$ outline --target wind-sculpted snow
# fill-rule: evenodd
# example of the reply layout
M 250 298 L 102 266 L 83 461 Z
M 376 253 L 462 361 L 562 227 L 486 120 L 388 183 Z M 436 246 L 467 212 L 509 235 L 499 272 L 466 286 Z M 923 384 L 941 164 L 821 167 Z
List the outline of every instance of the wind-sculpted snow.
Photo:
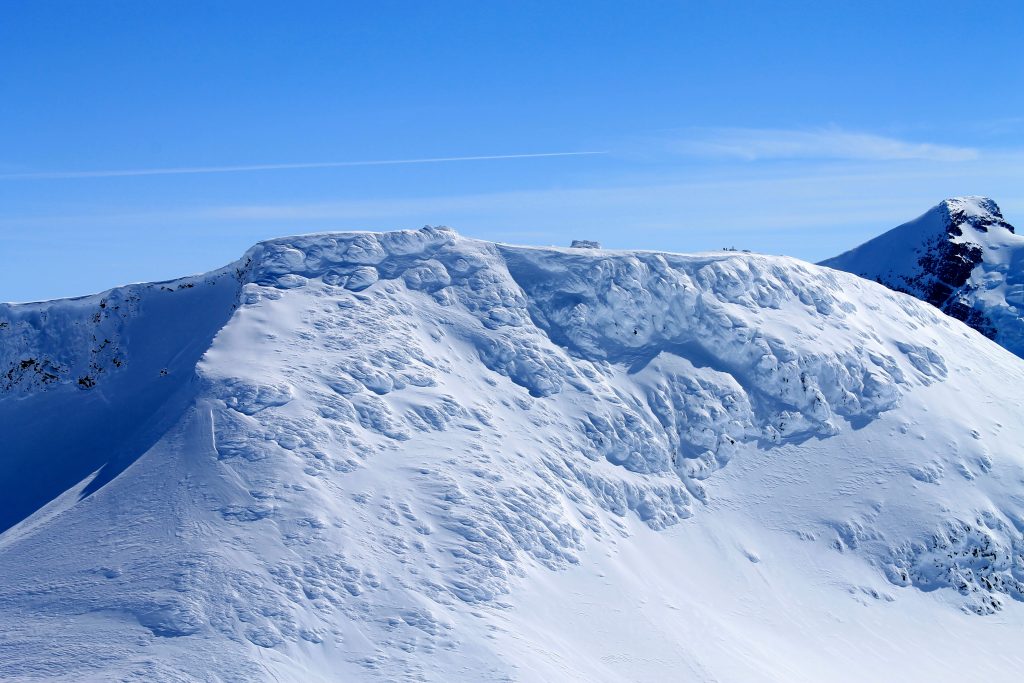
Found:
M 941 593 L 972 613 L 1020 612 L 1022 570 L 1021 417 L 1017 414 L 1024 371 L 1017 359 L 923 303 L 854 277 L 789 259 L 732 253 L 685 256 L 640 252 L 514 247 L 465 239 L 444 228 L 412 232 L 313 235 L 261 242 L 230 268 L 204 278 L 114 290 L 101 298 L 113 312 L 88 327 L 97 298 L 5 308 L 3 361 L 16 368 L 28 357 L 61 369 L 47 382 L 30 368 L 0 388 L 0 412 L 17 417 L 26 399 L 40 412 L 106 398 L 125 406 L 146 389 L 154 416 L 143 435 L 116 420 L 77 466 L 14 430 L 11 473 L 40 458 L 63 470 L 61 490 L 37 489 L 30 509 L 0 539 L 0 608 L 11 627 L 0 634 L 0 678 L 241 679 L 603 679 L 611 668 L 584 674 L 572 646 L 552 655 L 537 623 L 522 616 L 521 597 L 612 556 L 654 531 L 670 539 L 670 529 L 715 529 L 716 544 L 679 547 L 682 555 L 711 558 L 726 552 L 725 537 L 748 537 L 736 561 L 751 567 L 791 566 L 768 546 L 793 543 L 825 564 L 855 557 L 863 570 L 851 594 L 918 603 L 904 591 Z M 93 338 L 102 336 L 121 365 L 100 361 L 91 388 L 74 381 L 94 358 Z M 612 569 L 626 596 L 631 574 L 653 573 L 658 557 L 649 564 Z M 77 656 L 96 638 L 112 644 L 106 657 Z M 682 628 L 693 615 L 684 612 L 655 627 L 660 634 Z M 165 343 L 146 336 L 157 311 Z M 811 574 L 797 562 L 786 585 Z M 675 669 L 665 663 L 650 676 L 663 679 Z M 60 633 L 63 651 L 45 646 Z M 9 476 L 2 494 L 21 485 Z M 747 546 L 760 537 L 764 555 Z M 571 614 L 564 596 L 558 614 Z
M 571 351 L 591 360 L 627 364 L 634 372 L 659 353 L 673 353 L 736 377 L 763 409 L 761 432 L 767 440 L 816 432 L 827 434 L 838 429 L 833 416 L 870 418 L 897 404 L 903 376 L 889 349 L 875 340 L 855 338 L 823 355 L 819 350 L 829 331 L 842 327 L 847 314 L 857 310 L 854 304 L 839 294 L 840 284 L 793 261 L 782 264 L 760 257 L 702 259 L 654 254 L 625 255 L 598 261 L 572 260 L 561 254 L 506 250 L 513 271 L 528 293 L 531 311 L 541 328 Z M 765 309 L 779 311 L 784 322 L 786 313 L 819 314 L 828 323 L 803 331 L 799 340 L 785 341 L 793 329 L 763 319 Z

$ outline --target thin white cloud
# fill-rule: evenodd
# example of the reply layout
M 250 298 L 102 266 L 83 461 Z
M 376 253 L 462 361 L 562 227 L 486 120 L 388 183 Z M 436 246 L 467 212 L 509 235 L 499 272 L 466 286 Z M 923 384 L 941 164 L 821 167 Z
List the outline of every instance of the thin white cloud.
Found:
M 179 201 L 166 205 L 141 204 L 78 214 L 6 215 L 0 217 L 0 243 L 34 233 L 60 234 L 62 240 L 79 240 L 83 247 L 98 241 L 167 232 L 177 239 L 223 241 L 240 250 L 260 238 L 317 231 L 417 227 L 426 223 L 451 225 L 468 235 L 517 241 L 565 244 L 572 238 L 596 239 L 608 246 L 651 248 L 687 252 L 732 245 L 772 253 L 788 253 L 813 261 L 832 256 L 917 215 L 947 196 L 982 194 L 996 199 L 1010 222 L 1021 226 L 1024 200 L 1015 179 L 1024 175 L 1024 149 L 996 152 L 988 151 L 977 160 L 947 165 L 924 159 L 897 164 L 888 161 L 824 163 L 807 161 L 784 166 L 728 163 L 614 178 L 606 184 L 412 196 L 407 193 L 324 197 L 319 201 L 290 201 L 286 193 L 260 202 L 209 205 Z
M 950 162 L 969 161 L 979 157 L 979 151 L 974 148 L 908 141 L 864 132 L 849 131 L 834 127 L 810 130 L 727 128 L 699 129 L 668 141 L 666 145 L 669 151 L 688 156 L 747 160 L 747 161 L 792 159 L 893 161 L 900 160 L 920 160 Z
M 320 201 L 289 201 L 284 197 L 264 202 L 136 208 L 110 212 L 0 217 L 0 234 L 21 234 L 27 226 L 91 226 L 99 229 L 164 225 L 241 226 L 276 224 L 275 231 L 306 229 L 396 228 L 432 223 L 524 229 L 543 223 L 546 231 L 555 227 L 597 225 L 635 228 L 657 225 L 674 230 L 684 226 L 700 226 L 712 230 L 797 228 L 882 219 L 923 210 L 945 197 L 964 194 L 987 194 L 1005 207 L 1020 206 L 1020 190 L 1012 181 L 1024 172 L 1024 151 L 994 154 L 961 164 L 938 164 L 917 160 L 897 168 L 885 162 L 832 164 L 801 163 L 783 170 L 747 165 L 631 176 L 600 186 L 533 188 L 488 192 L 412 196 L 408 194 L 326 198 Z
M 286 163 L 278 164 L 267 164 L 137 169 L 75 171 L 59 171 L 0 173 L 0 180 L 43 180 L 151 176 L 272 171 L 304 169 L 319 169 L 368 166 L 402 165 L 476 161 L 506 160 L 536 158 L 603 155 L 608 151 L 580 151 L 578 152 L 557 152 L 491 155 L 382 160 Z

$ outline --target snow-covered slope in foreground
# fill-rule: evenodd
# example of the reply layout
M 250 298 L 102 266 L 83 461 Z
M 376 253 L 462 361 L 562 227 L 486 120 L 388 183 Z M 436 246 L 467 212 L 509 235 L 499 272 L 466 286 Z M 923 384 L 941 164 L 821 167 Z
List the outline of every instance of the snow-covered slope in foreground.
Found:
M 866 277 L 928 302 L 993 339 L 1018 356 L 1024 357 L 1024 236 L 1017 235 L 993 200 L 983 197 L 959 197 L 945 200 L 915 220 L 897 227 L 854 249 L 820 264 Z
M 1015 680 L 1024 665 L 1019 643 L 1024 623 L 1024 415 L 1024 362 L 974 331 L 916 299 L 853 276 L 789 259 L 741 254 L 681 255 L 512 247 L 464 239 L 443 228 L 413 232 L 316 235 L 265 242 L 223 271 L 175 282 L 132 286 L 80 300 L 0 307 L 0 415 L 5 436 L 0 468 L 5 530 L 0 537 L 0 680 L 694 680 L 698 681 Z

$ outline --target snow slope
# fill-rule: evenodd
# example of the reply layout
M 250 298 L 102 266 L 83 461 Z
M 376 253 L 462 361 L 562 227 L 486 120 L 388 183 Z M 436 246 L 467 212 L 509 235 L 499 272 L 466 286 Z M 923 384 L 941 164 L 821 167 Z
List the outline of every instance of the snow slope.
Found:
M 970 328 L 915 299 L 847 274 L 785 258 L 732 253 L 693 255 L 515 247 L 465 239 L 444 228 L 412 232 L 325 234 L 265 241 L 222 271 L 179 281 L 127 287 L 84 299 L 0 307 L 1 496 L 7 501 L 0 538 L 0 680 L 644 680 L 755 681 L 1015 679 L 1024 662 L 1018 646 L 1024 619 L 1024 415 L 1024 362 Z
M 924 300 L 993 339 L 1017 355 L 1024 357 L 1024 237 L 1016 234 L 1013 227 L 1004 220 L 999 208 L 993 200 L 982 197 L 959 197 L 945 200 L 921 216 L 837 257 L 824 261 L 821 265 L 853 273 Z

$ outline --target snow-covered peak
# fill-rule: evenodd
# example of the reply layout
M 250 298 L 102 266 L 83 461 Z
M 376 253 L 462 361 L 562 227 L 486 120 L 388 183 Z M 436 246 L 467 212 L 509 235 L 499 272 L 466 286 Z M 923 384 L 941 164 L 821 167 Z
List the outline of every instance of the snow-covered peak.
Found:
M 892 677 L 894 660 L 907 678 L 982 674 L 995 681 L 1024 664 L 1014 647 L 1024 621 L 1024 508 L 1021 504 L 1024 364 L 1005 350 L 922 302 L 845 273 L 786 258 L 731 252 L 693 255 L 504 245 L 464 238 L 446 228 L 387 233 L 329 233 L 263 241 L 226 269 L 181 281 L 127 287 L 80 300 L 0 307 L 0 501 L 0 678 L 134 679 L 355 680 L 665 680 L 687 670 L 698 680 L 871 680 Z M 837 660 L 832 645 L 839 639 L 878 656 Z M 953 646 L 961 641 L 994 656 L 966 661 Z M 736 658 L 736 643 L 765 644 Z
M 891 230 L 854 249 L 820 264 L 853 273 L 924 300 L 988 336 L 1018 355 L 1024 356 L 1024 240 L 1004 218 L 997 204 L 989 198 L 970 196 L 946 199 L 918 218 Z

